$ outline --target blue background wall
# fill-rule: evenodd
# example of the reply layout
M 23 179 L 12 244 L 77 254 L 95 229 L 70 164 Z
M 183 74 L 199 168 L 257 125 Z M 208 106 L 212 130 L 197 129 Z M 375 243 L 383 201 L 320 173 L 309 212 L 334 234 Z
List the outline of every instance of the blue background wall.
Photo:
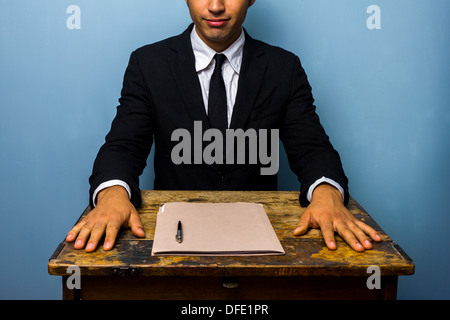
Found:
M 400 244 L 416 263 L 416 275 L 400 278 L 398 297 L 402 299 L 449 299 L 449 217 L 448 192 L 450 188 L 449 154 L 450 126 L 450 53 L 449 22 L 450 2 L 446 0 L 338 0 L 286 0 L 280 1 L 258 0 L 250 10 L 245 26 L 252 36 L 290 50 L 299 55 L 309 76 L 322 122 L 341 156 L 349 179 L 351 193 L 395 241 Z M 0 0 L 0 213 L 0 299 L 61 299 L 60 279 L 47 274 L 48 259 L 87 204 L 88 180 L 93 161 L 114 116 L 124 71 L 131 51 L 138 47 L 182 32 L 190 21 L 186 4 L 181 0 L 71 0 Z M 298 183 L 287 167 L 286 157 L 281 155 L 280 187 L 284 190 L 298 190 Z M 381 8 L 381 30 L 369 30 L 366 25 L 368 6 L 374 4 Z M 66 25 L 68 6 L 73 4 L 81 7 L 81 29 L 69 30 Z M 142 188 L 152 188 L 152 174 L 150 160 Z

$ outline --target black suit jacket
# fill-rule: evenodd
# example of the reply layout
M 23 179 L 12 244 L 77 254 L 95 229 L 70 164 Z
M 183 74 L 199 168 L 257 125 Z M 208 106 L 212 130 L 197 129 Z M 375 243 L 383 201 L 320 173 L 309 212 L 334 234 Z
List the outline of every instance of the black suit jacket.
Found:
M 171 141 L 172 132 L 179 128 L 185 128 L 193 135 L 194 121 L 202 121 L 203 132 L 210 127 L 205 109 L 198 77 L 195 70 L 194 56 L 190 41 L 191 26 L 180 35 L 138 49 L 132 53 L 126 70 L 117 113 L 105 142 L 98 153 L 90 180 L 90 198 L 99 184 L 112 179 L 121 179 L 130 185 L 132 192 L 132 202 L 138 207 L 141 202 L 139 181 L 153 142 L 155 149 L 154 169 L 155 173 L 154 188 L 161 190 L 277 190 L 277 175 L 260 175 L 260 165 L 238 165 L 174 164 L 171 159 L 171 150 L 179 141 Z M 310 185 L 323 176 L 337 181 L 345 189 L 345 202 L 348 202 L 347 180 L 338 154 L 332 146 L 317 116 L 311 91 L 306 75 L 297 56 L 289 52 L 253 39 L 246 32 L 246 38 L 236 100 L 230 125 L 230 129 L 278 129 L 292 170 L 298 177 L 301 184 L 300 205 L 307 206 L 306 192 Z

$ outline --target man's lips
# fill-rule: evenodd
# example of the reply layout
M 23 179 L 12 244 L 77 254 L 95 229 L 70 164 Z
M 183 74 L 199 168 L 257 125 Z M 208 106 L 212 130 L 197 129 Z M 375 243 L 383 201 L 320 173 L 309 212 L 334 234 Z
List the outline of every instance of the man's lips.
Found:
M 205 19 L 206 22 L 209 26 L 214 27 L 221 27 L 227 24 L 229 20 L 230 19 L 223 18 L 225 19 Z

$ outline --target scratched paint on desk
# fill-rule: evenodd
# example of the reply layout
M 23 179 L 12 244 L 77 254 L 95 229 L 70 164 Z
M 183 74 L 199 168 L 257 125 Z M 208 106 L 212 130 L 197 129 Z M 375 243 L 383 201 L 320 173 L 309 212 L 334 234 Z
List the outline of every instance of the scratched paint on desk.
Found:
M 386 252 L 385 248 L 381 251 L 375 249 L 367 250 L 361 253 L 355 251 L 349 246 L 340 242 L 340 246 L 335 250 L 331 250 L 325 247 L 317 253 L 311 255 L 311 259 L 321 259 L 325 260 L 329 263 L 336 262 L 345 264 L 349 266 L 352 266 L 388 264 L 392 265 L 398 259 L 398 255 L 394 253 L 390 253 Z

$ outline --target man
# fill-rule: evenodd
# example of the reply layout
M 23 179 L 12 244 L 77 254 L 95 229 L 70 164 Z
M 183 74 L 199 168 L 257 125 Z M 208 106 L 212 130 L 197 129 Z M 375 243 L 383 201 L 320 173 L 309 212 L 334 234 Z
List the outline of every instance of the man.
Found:
M 294 231 L 294 235 L 302 235 L 310 228 L 321 228 L 326 245 L 332 250 L 336 249 L 335 231 L 358 253 L 373 247 L 370 239 L 381 241 L 380 236 L 370 227 L 354 218 L 345 207 L 348 200 L 347 181 L 338 155 L 331 145 L 317 117 L 308 81 L 298 58 L 293 54 L 253 39 L 241 28 L 248 9 L 256 0 L 186 0 L 193 23 L 183 34 L 139 49 L 132 53 L 125 76 L 120 102 L 115 119 L 95 162 L 91 179 L 91 205 L 95 208 L 67 234 L 67 242 L 75 241 L 75 248 L 90 252 L 95 250 L 101 238 L 105 235 L 103 248 L 108 251 L 112 248 L 120 228 L 130 228 L 135 236 L 144 237 L 145 233 L 136 208 L 140 203 L 139 177 L 144 167 L 154 139 L 155 146 L 155 189 L 242 190 L 276 190 L 276 175 L 266 176 L 259 174 L 261 165 L 195 164 L 174 164 L 170 156 L 174 146 L 172 133 L 181 127 L 193 134 L 195 121 L 203 125 L 203 131 L 210 127 L 227 126 L 221 129 L 278 129 L 286 150 L 291 167 L 301 182 L 300 204 L 307 207 Z M 225 106 L 219 109 L 217 95 L 223 95 Z M 214 125 L 218 113 L 223 124 Z M 215 70 L 216 64 L 222 75 L 219 79 Z

